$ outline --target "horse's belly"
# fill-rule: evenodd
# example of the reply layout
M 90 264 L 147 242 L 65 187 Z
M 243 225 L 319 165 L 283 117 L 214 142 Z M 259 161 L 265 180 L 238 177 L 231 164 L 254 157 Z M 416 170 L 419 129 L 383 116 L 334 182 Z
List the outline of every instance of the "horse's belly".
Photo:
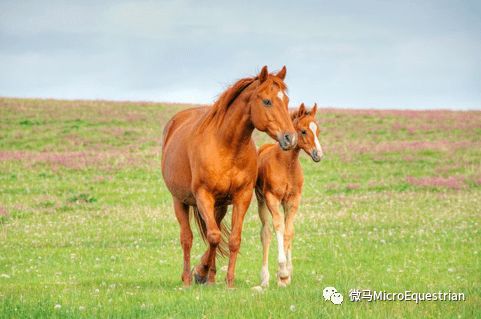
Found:
M 196 203 L 191 190 L 191 180 L 192 182 L 191 170 L 185 148 L 182 142 L 179 143 L 169 143 L 163 147 L 162 162 L 162 172 L 165 184 L 173 196 L 187 204 L 192 205 Z M 176 140 L 172 138 L 170 141 Z

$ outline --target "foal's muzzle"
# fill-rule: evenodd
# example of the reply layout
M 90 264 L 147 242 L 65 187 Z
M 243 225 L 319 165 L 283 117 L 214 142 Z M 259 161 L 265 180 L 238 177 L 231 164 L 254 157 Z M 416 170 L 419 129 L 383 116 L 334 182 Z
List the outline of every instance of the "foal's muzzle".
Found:
M 319 155 L 319 153 L 317 149 L 314 149 L 312 150 L 310 155 L 313 160 L 313 161 L 318 162 L 320 161 L 323 156 L 322 151 Z
M 295 133 L 281 133 L 280 135 L 279 133 L 278 139 L 280 146 L 283 150 L 288 150 L 294 148 L 297 144 L 297 134 Z

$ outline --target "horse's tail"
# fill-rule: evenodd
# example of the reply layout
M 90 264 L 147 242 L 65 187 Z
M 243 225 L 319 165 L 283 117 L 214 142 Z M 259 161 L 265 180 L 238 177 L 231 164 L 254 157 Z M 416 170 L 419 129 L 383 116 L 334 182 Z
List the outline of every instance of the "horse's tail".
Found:
M 229 254 L 228 241 L 230 234 L 230 230 L 228 226 L 222 221 L 220 226 L 221 236 L 221 241 L 218 246 L 216 251 L 218 256 L 226 257 Z M 197 206 L 193 206 L 192 215 L 198 227 L 201 236 L 204 242 L 208 244 L 207 237 L 207 228 L 204 219 L 203 219 Z

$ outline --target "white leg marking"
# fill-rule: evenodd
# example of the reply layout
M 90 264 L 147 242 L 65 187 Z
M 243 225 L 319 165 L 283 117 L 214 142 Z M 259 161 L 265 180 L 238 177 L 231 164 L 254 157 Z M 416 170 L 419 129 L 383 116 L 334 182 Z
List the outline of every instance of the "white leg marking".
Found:
M 284 248 L 284 233 L 281 231 L 276 231 L 276 235 L 278 244 L 278 261 L 280 264 L 283 263 L 285 264 L 286 262 L 286 258 Z
M 289 272 L 287 268 L 287 260 L 284 249 L 284 235 L 283 231 L 276 231 L 276 233 L 278 244 L 278 256 L 279 269 L 277 274 L 278 278 L 278 285 L 283 286 L 287 285 L 286 284 L 283 280 L 289 276 Z
M 270 273 L 269 275 L 268 265 L 263 265 L 261 271 L 261 285 L 262 287 L 266 287 L 269 285 Z

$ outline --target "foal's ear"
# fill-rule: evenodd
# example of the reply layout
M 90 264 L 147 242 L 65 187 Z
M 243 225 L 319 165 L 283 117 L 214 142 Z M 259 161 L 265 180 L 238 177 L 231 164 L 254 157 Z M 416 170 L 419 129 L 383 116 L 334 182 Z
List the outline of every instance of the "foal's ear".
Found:
M 275 75 L 282 80 L 284 80 L 286 76 L 286 66 L 282 66 L 284 67 Z
M 258 78 L 259 76 L 259 80 L 261 84 L 262 83 L 267 80 L 268 74 L 268 70 L 266 65 L 261 69 L 261 73 L 260 71 Z
M 298 111 L 298 118 L 299 118 L 305 115 L 306 113 L 306 109 L 304 103 L 302 103 L 299 108 Z
M 316 115 L 317 109 L 317 103 L 315 103 L 313 107 L 309 113 L 310 115 L 314 117 Z

